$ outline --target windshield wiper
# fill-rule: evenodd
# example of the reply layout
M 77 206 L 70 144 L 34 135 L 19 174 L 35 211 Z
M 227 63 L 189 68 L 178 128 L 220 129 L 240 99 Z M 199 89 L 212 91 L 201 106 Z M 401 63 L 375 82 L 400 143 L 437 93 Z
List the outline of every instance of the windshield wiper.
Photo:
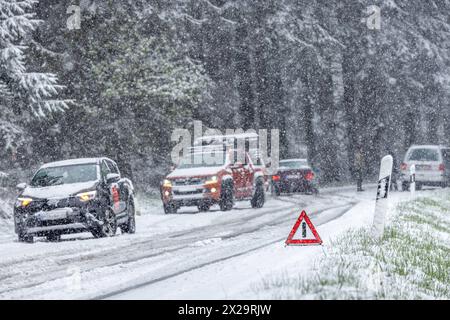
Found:
M 64 176 L 55 176 L 50 178 L 46 177 L 41 179 L 37 181 L 36 186 L 41 187 L 46 187 L 48 186 L 59 185 L 55 182 L 58 182 Z M 61 184 L 63 183 L 58 183 Z

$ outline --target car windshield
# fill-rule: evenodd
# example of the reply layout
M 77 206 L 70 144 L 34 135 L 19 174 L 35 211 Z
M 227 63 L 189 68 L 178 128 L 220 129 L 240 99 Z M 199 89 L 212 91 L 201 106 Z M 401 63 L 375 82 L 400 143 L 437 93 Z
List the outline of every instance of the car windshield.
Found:
M 97 169 L 96 164 L 83 164 L 81 165 L 74 165 L 55 167 L 50 167 L 41 169 L 36 173 L 31 182 L 31 187 L 43 187 L 59 185 L 78 183 L 93 181 L 97 180 Z
M 178 167 L 180 169 L 194 168 L 207 167 L 216 167 L 223 166 L 226 161 L 226 152 L 217 151 L 216 152 L 206 153 L 193 153 L 189 155 L 182 158 Z
M 414 149 L 410 152 L 408 160 L 411 161 L 438 161 L 439 159 L 439 155 L 437 150 L 435 149 L 421 148 L 423 149 Z
M 290 160 L 288 161 L 280 161 L 280 167 L 292 169 L 299 169 L 305 166 L 308 166 L 308 164 L 306 160 Z

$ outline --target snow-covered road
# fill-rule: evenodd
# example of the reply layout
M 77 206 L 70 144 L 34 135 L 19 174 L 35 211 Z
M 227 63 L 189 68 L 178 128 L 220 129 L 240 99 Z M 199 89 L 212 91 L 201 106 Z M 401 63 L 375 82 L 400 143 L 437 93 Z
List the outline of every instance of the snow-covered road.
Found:
M 207 298 L 254 298 L 258 295 L 249 289 L 252 283 L 274 270 L 280 270 L 294 265 L 298 269 L 307 267 L 316 255 L 321 253 L 321 247 L 284 247 L 284 242 L 301 210 L 305 209 L 325 242 L 338 231 L 370 221 L 373 207 L 374 189 L 370 187 L 366 192 L 357 194 L 347 188 L 325 190 L 317 196 L 295 195 L 270 198 L 262 209 L 251 209 L 248 202 L 238 203 L 232 211 L 222 212 L 214 207 L 210 212 L 198 213 L 192 209 L 186 209 L 175 215 L 164 215 L 161 209 L 150 208 L 137 219 L 138 232 L 134 235 L 118 235 L 112 238 L 94 239 L 87 233 L 56 243 L 39 240 L 31 245 L 16 242 L 14 236 L 3 238 L 0 244 L 0 299 L 48 299 L 83 298 L 165 299 L 180 298 L 188 299 Z

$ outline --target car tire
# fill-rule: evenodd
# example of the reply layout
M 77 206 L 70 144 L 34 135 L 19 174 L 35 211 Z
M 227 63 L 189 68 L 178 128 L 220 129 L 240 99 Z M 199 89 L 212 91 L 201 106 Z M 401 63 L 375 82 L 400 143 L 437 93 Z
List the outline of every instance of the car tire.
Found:
M 410 183 L 408 182 L 402 182 L 402 191 L 409 191 L 410 187 Z
M 175 204 L 171 203 L 168 203 L 163 205 L 164 209 L 164 213 L 167 214 L 176 214 L 178 209 Z
M 264 206 L 265 200 L 265 194 L 263 184 L 260 180 L 256 183 L 255 192 L 252 199 L 251 200 L 251 204 L 252 208 L 261 208 Z
M 34 237 L 32 235 L 28 235 L 24 233 L 21 230 L 18 235 L 18 241 L 24 243 L 34 243 Z
M 134 234 L 136 231 L 135 211 L 134 201 L 130 200 L 127 206 L 128 221 L 124 224 L 123 223 L 120 227 L 122 233 Z
M 277 197 L 281 195 L 281 188 L 278 186 L 274 185 L 273 188 L 275 196 L 277 196 Z
M 204 203 L 197 206 L 197 207 L 200 212 L 206 212 L 210 210 L 211 205 L 210 204 L 206 204 Z
M 222 186 L 221 191 L 221 198 L 219 204 L 221 212 L 222 211 L 228 211 L 232 209 L 234 205 L 234 197 L 233 186 L 231 183 L 227 183 Z
M 56 233 L 49 233 L 46 237 L 47 241 L 52 242 L 59 242 L 61 239 L 61 235 Z
M 109 208 L 104 211 L 102 215 L 101 220 L 103 224 L 95 229 L 93 233 L 94 237 L 98 238 L 111 237 L 115 235 L 117 231 L 117 224 L 116 217 L 112 209 L 110 208 Z

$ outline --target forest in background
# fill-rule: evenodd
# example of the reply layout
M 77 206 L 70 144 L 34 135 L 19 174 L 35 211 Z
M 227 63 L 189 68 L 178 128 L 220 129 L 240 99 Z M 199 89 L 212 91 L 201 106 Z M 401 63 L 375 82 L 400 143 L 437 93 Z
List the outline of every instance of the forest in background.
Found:
M 280 129 L 281 158 L 307 156 L 311 163 L 320 170 L 322 183 L 348 182 L 355 179 L 357 164 L 361 165 L 367 179 L 375 174 L 382 156 L 390 152 L 400 159 L 411 144 L 450 144 L 450 0 L 389 0 L 385 1 L 291 0 L 127 0 L 33 1 L 0 0 L 0 172 L 26 172 L 44 162 L 77 157 L 108 156 L 117 161 L 124 172 L 140 187 L 155 186 L 170 167 L 171 133 L 176 128 L 191 128 L 194 120 L 201 120 L 204 126 L 212 128 Z M 381 28 L 368 28 L 372 5 L 380 7 Z M 80 14 L 79 28 L 70 28 L 77 7 Z

